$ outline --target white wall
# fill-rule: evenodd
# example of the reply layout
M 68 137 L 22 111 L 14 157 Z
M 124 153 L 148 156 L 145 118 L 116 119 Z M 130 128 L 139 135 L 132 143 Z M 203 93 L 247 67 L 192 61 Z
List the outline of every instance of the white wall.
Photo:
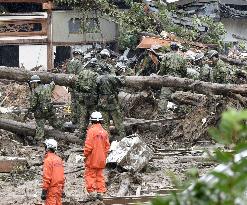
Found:
M 239 41 L 241 40 L 235 38 L 232 36 L 233 34 L 246 38 L 247 36 L 247 20 L 245 19 L 236 19 L 226 18 L 222 18 L 221 21 L 224 25 L 225 28 L 227 32 L 224 38 L 225 43 L 226 42 L 230 42 Z
M 21 68 L 22 64 L 28 70 L 29 70 L 37 66 L 38 66 L 42 65 L 45 69 L 47 66 L 47 46 L 45 45 L 20 45 L 19 48 L 19 65 Z
M 99 18 L 101 33 L 78 33 L 80 34 L 73 33 L 69 33 L 69 20 L 72 18 L 83 18 L 83 16 L 81 13 L 73 11 L 53 11 L 52 14 L 52 20 L 53 42 L 56 43 L 70 43 L 68 42 L 74 43 L 93 42 L 105 42 L 114 41 L 116 38 L 118 34 L 118 28 L 116 24 L 117 23 L 115 23 L 105 16 L 103 18 Z

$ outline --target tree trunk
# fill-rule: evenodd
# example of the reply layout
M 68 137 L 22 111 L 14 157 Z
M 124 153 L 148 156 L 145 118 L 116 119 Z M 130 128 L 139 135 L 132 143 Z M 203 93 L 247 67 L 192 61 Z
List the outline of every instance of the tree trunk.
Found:
M 238 85 L 240 84 L 222 84 L 214 83 L 199 81 L 195 81 L 191 79 L 168 76 L 163 76 L 155 75 L 153 76 L 126 76 L 126 81 L 125 86 L 132 87 L 140 89 L 144 89 L 149 87 L 158 88 L 163 87 L 167 87 L 182 88 L 191 90 L 199 93 L 208 94 L 216 94 L 227 95 L 230 93 L 247 94 L 247 84 Z M 35 74 L 39 75 L 43 83 L 49 83 L 53 79 L 56 84 L 63 86 L 73 86 L 77 78 L 76 75 L 66 74 L 59 74 L 44 72 L 33 72 L 25 70 L 18 69 L 16 68 L 0 67 L 0 79 L 4 79 L 13 80 L 21 82 L 27 82 L 31 76 Z
M 233 59 L 226 56 L 220 55 L 220 59 L 221 59 L 226 62 L 232 64 L 232 65 L 245 66 L 247 65 L 247 62 L 244 62 L 239 59 Z
M 176 103 L 181 104 L 192 105 L 197 106 L 202 103 L 206 101 L 207 99 L 207 97 L 205 95 L 193 93 L 189 92 L 177 91 L 171 95 L 171 99 Z
M 17 68 L 12 68 L 1 66 L 0 67 L 0 79 L 5 79 L 12 80 L 20 82 L 28 82 L 30 79 L 32 75 L 39 75 L 40 78 L 43 83 L 49 83 L 53 80 L 57 85 L 66 86 L 73 86 L 75 81 L 78 78 L 74 75 L 68 74 L 53 73 L 45 72 L 40 72 L 34 71 L 36 72 L 21 69 Z
M 24 136 L 35 136 L 36 127 L 33 125 L 25 123 L 15 121 L 13 120 L 0 118 L 0 129 L 6 130 L 11 132 L 17 134 Z M 48 137 L 54 138 L 58 140 L 64 140 L 65 142 L 76 143 L 82 143 L 82 140 L 79 139 L 73 136 L 66 133 L 64 133 L 54 129 L 49 129 L 45 128 L 45 136 Z

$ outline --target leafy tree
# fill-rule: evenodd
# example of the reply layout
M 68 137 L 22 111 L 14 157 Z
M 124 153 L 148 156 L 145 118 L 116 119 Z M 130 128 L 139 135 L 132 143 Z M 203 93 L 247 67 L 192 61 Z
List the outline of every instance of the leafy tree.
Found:
M 247 110 L 242 111 L 230 110 L 222 114 L 222 118 L 218 128 L 213 128 L 208 131 L 214 139 L 227 146 L 232 146 L 234 151 L 232 152 L 227 152 L 217 149 L 213 157 L 220 165 L 213 170 L 206 176 L 199 179 L 193 179 L 191 184 L 180 194 L 172 193 L 171 196 L 163 198 L 156 198 L 150 203 L 153 205 L 224 205 L 247 204 L 246 196 L 247 164 L 247 144 L 246 140 L 247 134 L 247 128 L 246 124 L 247 116 Z
M 167 32 L 174 32 L 177 36 L 182 38 L 185 40 L 197 41 L 196 40 L 200 41 L 204 43 L 216 44 L 220 45 L 222 44 L 221 37 L 225 32 L 223 24 L 214 22 L 213 18 L 207 17 L 200 17 L 195 16 L 193 19 L 193 24 L 192 28 L 188 28 L 184 26 L 174 24 L 172 20 L 171 15 L 176 12 L 175 7 L 170 5 L 167 6 L 163 4 L 157 3 L 157 5 L 159 12 L 157 13 L 147 13 L 143 10 L 145 5 L 143 1 L 125 0 L 126 4 L 129 5 L 130 9 L 124 10 L 119 9 L 113 4 L 111 0 L 83 0 L 85 1 L 77 0 L 55 0 L 55 3 L 60 4 L 64 4 L 72 7 L 83 13 L 85 15 L 90 12 L 94 12 L 98 14 L 98 15 L 105 14 L 111 17 L 119 26 L 119 37 L 118 41 L 121 49 L 125 49 L 127 47 L 132 48 L 136 48 L 140 36 L 140 32 L 148 32 L 158 34 L 163 30 Z M 202 37 L 198 27 L 205 24 L 208 28 L 208 30 Z

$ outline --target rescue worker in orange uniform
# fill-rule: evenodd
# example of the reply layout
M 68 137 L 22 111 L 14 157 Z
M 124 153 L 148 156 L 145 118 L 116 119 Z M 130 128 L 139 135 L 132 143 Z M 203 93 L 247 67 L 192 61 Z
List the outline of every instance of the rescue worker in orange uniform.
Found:
M 102 194 L 106 192 L 106 187 L 103 172 L 106 165 L 106 160 L 110 147 L 109 138 L 109 134 L 102 126 L 103 121 L 102 114 L 96 111 L 91 114 L 90 120 L 92 124 L 88 129 L 87 132 L 84 149 L 85 165 L 86 168 L 84 177 L 85 177 L 86 188 L 88 192 L 88 200 L 92 200 L 97 199 L 102 200 Z
M 44 141 L 45 145 L 46 153 L 43 166 L 43 179 L 42 190 L 41 199 L 45 201 L 45 205 L 62 205 L 62 197 L 66 197 L 63 191 L 64 189 L 64 184 L 65 180 L 64 173 L 64 167 L 63 162 L 61 158 L 54 153 L 57 149 L 57 141 L 53 139 L 48 139 Z

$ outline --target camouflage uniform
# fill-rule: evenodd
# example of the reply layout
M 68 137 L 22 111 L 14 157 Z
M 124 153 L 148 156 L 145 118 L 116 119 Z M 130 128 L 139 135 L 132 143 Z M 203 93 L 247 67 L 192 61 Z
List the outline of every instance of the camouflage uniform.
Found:
M 174 51 L 170 51 L 172 52 L 166 53 L 161 62 L 160 69 L 160 75 L 171 75 L 177 77 L 186 77 L 187 71 L 186 64 L 187 66 L 187 61 L 178 53 Z
M 78 79 L 76 83 L 76 91 L 78 92 L 79 110 L 80 115 L 79 122 L 79 126 L 81 138 L 84 139 L 86 134 L 86 132 L 89 122 L 89 118 L 91 113 L 96 110 L 98 97 L 97 92 L 97 85 L 96 81 L 98 74 L 95 72 L 91 70 L 87 69 L 80 71 Z
M 32 93 L 30 97 L 30 109 L 34 114 L 36 122 L 36 132 L 35 139 L 38 140 L 42 140 L 44 136 L 44 128 L 46 120 L 48 120 L 50 125 L 55 128 L 57 129 L 61 129 L 63 125 L 63 123 L 57 119 L 55 111 L 51 100 L 52 98 L 52 92 L 55 86 L 54 82 L 50 83 L 52 84 L 38 85 Z
M 71 109 L 72 113 L 71 114 L 72 118 L 72 122 L 73 124 L 77 124 L 79 122 L 80 114 L 79 103 L 77 99 L 78 99 L 78 94 L 75 90 L 75 89 L 69 87 L 68 90 L 70 92 L 71 96 Z M 70 74 L 74 74 L 78 75 L 82 68 L 82 62 L 78 59 L 76 58 L 74 58 L 68 63 L 67 68 L 67 73 Z
M 214 66 L 213 64 L 213 82 L 218 83 L 227 83 L 228 70 L 224 62 L 223 62 L 220 58 Z
M 208 64 L 204 64 L 200 69 L 200 75 L 199 79 L 202 81 L 208 82 L 212 82 L 213 80 L 213 74 L 212 69 Z
M 158 59 L 157 58 L 153 53 L 149 52 L 142 60 L 140 64 L 140 68 L 139 66 L 136 71 L 136 75 L 148 76 L 149 75 L 153 73 L 157 73 L 158 66 L 158 62 L 157 63 L 156 65 L 153 60 L 154 59 L 158 61 Z
M 100 112 L 102 113 L 105 125 L 105 128 L 109 131 L 110 120 L 112 119 L 114 123 L 116 129 L 118 133 L 119 137 L 117 140 L 120 140 L 126 136 L 123 124 L 123 116 L 121 112 L 119 104 L 118 99 L 119 88 L 123 85 L 123 83 L 120 79 L 113 75 L 107 74 L 98 77 L 97 81 L 98 87 L 98 107 Z

